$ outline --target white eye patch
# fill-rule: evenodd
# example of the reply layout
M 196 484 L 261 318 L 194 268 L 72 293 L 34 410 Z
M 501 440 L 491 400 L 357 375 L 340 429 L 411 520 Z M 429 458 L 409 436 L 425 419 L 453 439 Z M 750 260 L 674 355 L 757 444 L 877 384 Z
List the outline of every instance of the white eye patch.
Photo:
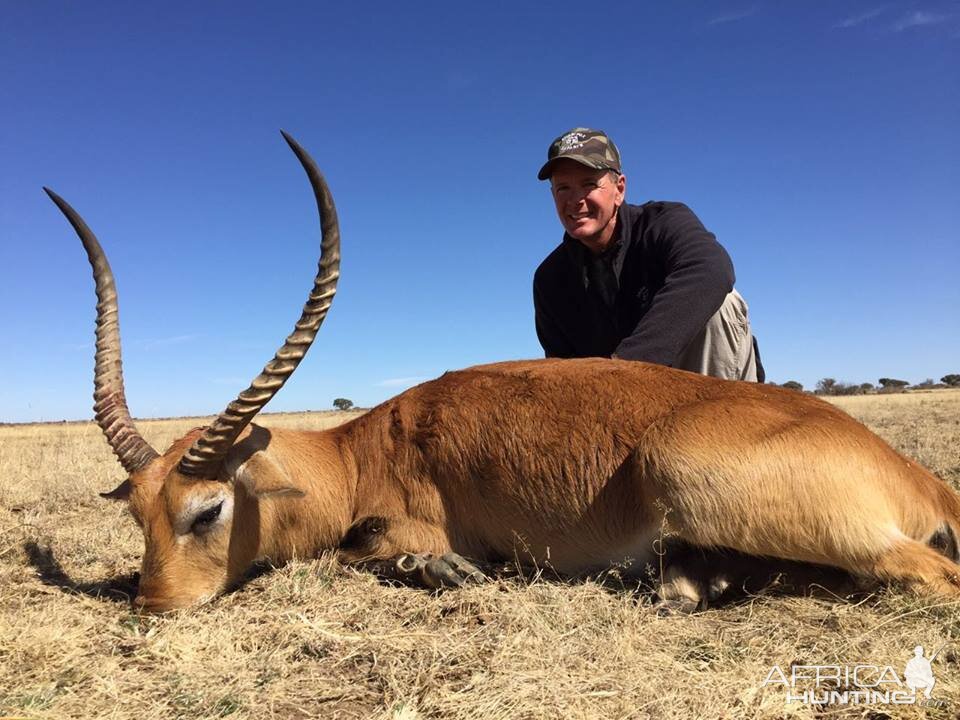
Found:
M 234 500 L 232 494 L 221 490 L 207 495 L 198 495 L 189 497 L 174 519 L 174 529 L 178 543 L 184 542 L 197 530 L 211 530 L 229 521 L 232 517 Z M 219 514 L 215 511 L 219 507 Z

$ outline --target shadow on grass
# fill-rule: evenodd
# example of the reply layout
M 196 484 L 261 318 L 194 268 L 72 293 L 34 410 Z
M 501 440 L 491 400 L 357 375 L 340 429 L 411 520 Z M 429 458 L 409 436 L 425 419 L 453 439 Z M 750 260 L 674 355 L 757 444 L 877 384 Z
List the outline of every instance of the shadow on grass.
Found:
M 68 594 L 80 594 L 96 599 L 117 603 L 130 604 L 137 595 L 140 573 L 135 572 L 95 581 L 79 581 L 72 579 L 54 555 L 53 549 L 33 541 L 26 541 L 23 546 L 29 565 L 34 568 L 40 581 L 47 586 L 55 587 Z M 230 593 L 243 589 L 249 582 L 273 571 L 275 567 L 266 562 L 253 564 L 248 572 L 226 592 Z
M 79 594 L 98 599 L 119 603 L 130 603 L 137 593 L 139 573 L 133 573 L 91 582 L 74 581 L 66 572 L 49 547 L 44 547 L 33 541 L 27 541 L 23 546 L 29 563 L 36 571 L 40 581 L 46 585 L 58 588 L 69 594 Z
M 254 562 L 241 578 L 230 584 L 227 590 L 224 594 L 243 591 L 249 583 L 265 575 L 269 575 L 278 569 L 279 565 L 275 565 L 266 559 Z
M 657 605 L 666 580 L 678 583 L 699 600 L 679 603 L 686 612 L 725 608 L 751 602 L 762 597 L 806 597 L 833 602 L 859 602 L 878 590 L 878 584 L 856 579 L 841 569 L 817 564 L 749 555 L 727 548 L 706 549 L 680 541 L 671 541 L 663 545 L 663 555 L 650 562 L 612 564 L 606 569 L 570 576 L 559 572 L 548 563 L 525 561 L 520 557 L 492 562 L 470 560 L 485 579 L 504 580 L 522 585 L 541 583 L 572 585 L 592 583 L 611 593 L 631 595 L 639 601 Z M 378 577 L 381 584 L 423 588 L 423 582 L 415 572 L 398 573 L 393 561 L 379 561 L 360 565 Z M 451 591 L 456 588 L 444 587 L 439 592 Z
M 750 555 L 727 548 L 703 548 L 680 541 L 664 543 L 664 556 L 655 559 L 657 563 L 626 569 L 613 568 L 590 578 L 613 593 L 630 590 L 653 601 L 657 600 L 663 583 L 668 580 L 677 581 L 700 597 L 695 610 L 718 609 L 752 602 L 763 597 L 805 597 L 834 602 L 859 602 L 878 590 L 877 584 L 855 578 L 849 573 L 838 568 L 812 563 Z
M 671 548 L 670 565 L 678 564 L 703 595 L 703 600 L 698 609 L 719 608 L 748 602 L 759 597 L 803 596 L 842 602 L 855 602 L 869 595 L 876 587 L 863 587 L 847 573 L 836 568 L 746 555 L 727 549 L 710 551 L 679 544 Z M 518 559 L 501 561 L 476 562 L 485 578 L 510 581 L 525 585 L 542 582 L 574 585 L 590 581 L 613 593 L 627 593 L 648 602 L 656 601 L 659 570 L 649 566 L 613 567 L 601 572 L 575 576 L 564 576 L 549 565 L 534 565 L 523 563 Z M 29 563 L 35 570 L 41 582 L 70 594 L 80 594 L 97 599 L 129 604 L 137 594 L 139 579 L 138 572 L 91 582 L 75 581 L 68 575 L 50 548 L 29 540 L 23 546 Z M 418 582 L 399 578 L 392 571 L 393 561 L 385 563 L 360 563 L 360 567 L 373 573 L 382 584 L 423 588 Z M 256 562 L 226 593 L 241 591 L 252 581 L 274 571 L 276 567 L 268 562 Z

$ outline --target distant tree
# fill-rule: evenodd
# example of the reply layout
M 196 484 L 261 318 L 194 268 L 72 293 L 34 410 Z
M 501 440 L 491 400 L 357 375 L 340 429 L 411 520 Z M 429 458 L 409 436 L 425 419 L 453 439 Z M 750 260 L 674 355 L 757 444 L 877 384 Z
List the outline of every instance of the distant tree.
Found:
M 902 388 L 908 386 L 910 382 L 902 380 L 890 378 L 879 378 L 878 383 L 884 388 Z
M 838 381 L 833 378 L 824 378 L 817 382 L 815 393 L 819 395 L 836 396 L 860 395 L 873 390 L 873 386 L 869 383 L 860 384 L 856 384 Z
M 838 382 L 834 385 L 832 394 L 840 396 L 864 394 L 859 385 L 842 382 Z
M 338 410 L 345 411 L 350 409 L 355 405 L 352 401 L 346 398 L 337 398 L 333 400 L 333 406 Z
M 867 382 L 860 384 L 859 389 L 862 394 L 867 394 L 875 391 L 875 387 L 872 383 Z
M 834 394 L 835 388 L 837 381 L 833 378 L 823 378 L 817 382 L 815 393 L 822 395 L 830 395 Z
M 923 381 L 915 385 L 914 387 L 919 388 L 926 389 L 934 387 L 934 382 L 932 378 L 928 378 Z
M 782 384 L 781 387 L 798 391 L 803 391 L 803 385 L 796 381 L 791 380 Z
M 954 387 L 960 387 L 960 374 L 947 374 L 941 378 L 941 382 L 949 386 Z

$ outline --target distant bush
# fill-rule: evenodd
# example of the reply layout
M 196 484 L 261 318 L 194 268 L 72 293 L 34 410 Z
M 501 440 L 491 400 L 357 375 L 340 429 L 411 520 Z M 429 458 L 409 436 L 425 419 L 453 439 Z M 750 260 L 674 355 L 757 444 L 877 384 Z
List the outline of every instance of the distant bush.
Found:
M 878 380 L 879 384 L 885 389 L 892 388 L 903 388 L 908 386 L 910 382 L 897 379 L 883 377 Z
M 942 383 L 935 383 L 932 378 L 928 378 L 921 382 L 908 388 L 914 390 L 931 390 L 946 389 L 952 386 Z
M 824 378 L 817 382 L 815 393 L 819 395 L 838 396 L 843 396 L 869 394 L 876 392 L 875 387 L 870 383 L 853 384 L 853 383 L 840 382 L 832 378 Z
M 953 387 L 960 387 L 960 374 L 947 374 L 941 378 L 941 382 L 948 386 Z
M 803 391 L 803 385 L 796 381 L 791 380 L 782 384 L 780 387 L 798 391 Z
M 333 406 L 338 410 L 344 411 L 350 409 L 355 405 L 352 401 L 346 398 L 337 398 L 333 400 Z

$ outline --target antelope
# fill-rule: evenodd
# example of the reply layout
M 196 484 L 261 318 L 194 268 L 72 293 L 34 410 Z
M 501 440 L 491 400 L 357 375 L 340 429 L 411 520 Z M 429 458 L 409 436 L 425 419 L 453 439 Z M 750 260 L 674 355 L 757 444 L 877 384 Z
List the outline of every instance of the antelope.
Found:
M 651 561 L 663 536 L 709 552 L 727 549 L 746 556 L 829 566 L 872 581 L 895 583 L 917 592 L 953 598 L 960 596 L 960 500 L 944 482 L 903 456 L 842 411 L 814 397 L 768 385 L 721 380 L 651 364 L 602 358 L 500 362 L 451 372 L 406 391 L 341 426 L 322 431 L 267 429 L 250 422 L 298 367 L 331 306 L 339 276 L 340 236 L 332 195 L 314 161 L 292 137 L 282 134 L 308 175 L 321 218 L 321 253 L 313 286 L 296 327 L 263 370 L 209 426 L 193 430 L 160 455 L 144 440 L 133 423 L 124 394 L 116 285 L 104 251 L 82 218 L 58 194 L 44 188 L 79 235 L 93 270 L 97 296 L 94 411 L 96 420 L 128 477 L 105 498 L 125 501 L 146 542 L 135 605 L 146 612 L 161 612 L 201 602 L 235 586 L 259 559 L 279 563 L 333 549 L 344 563 L 379 562 L 402 578 L 436 588 L 479 578 L 482 563 L 520 556 L 550 565 L 565 576 L 590 572 L 630 558 L 637 564 Z M 664 579 L 661 596 L 688 605 L 702 604 L 703 586 L 680 569 Z

